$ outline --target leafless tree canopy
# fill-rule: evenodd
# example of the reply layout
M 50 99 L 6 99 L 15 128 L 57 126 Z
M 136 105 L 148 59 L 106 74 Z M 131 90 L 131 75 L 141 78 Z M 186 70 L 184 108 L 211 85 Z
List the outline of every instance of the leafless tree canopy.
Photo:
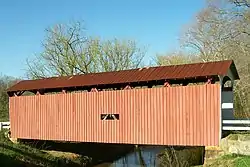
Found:
M 9 99 L 8 98 L 7 91 L 8 87 L 9 87 L 14 83 L 16 82 L 16 79 L 12 78 L 13 77 L 3 76 L 1 74 L 0 79 L 0 122 L 4 122 L 9 120 L 9 111 L 8 106 L 9 108 L 8 103 Z
M 191 61 L 202 61 L 210 61 L 230 59 L 234 60 L 240 76 L 240 81 L 236 82 L 235 89 L 235 101 L 237 114 L 241 116 L 250 116 L 250 50 L 250 0 L 209 0 L 206 7 L 198 13 L 194 21 L 185 27 L 184 31 L 181 37 L 181 45 L 180 52 L 190 53 L 188 54 L 169 54 L 158 57 L 158 64 L 178 64 L 187 63 Z
M 141 49 L 135 41 L 129 40 L 120 40 L 116 39 L 108 40 L 101 40 L 98 38 L 89 37 L 85 34 L 85 30 L 81 22 L 75 22 L 71 24 L 59 24 L 46 30 L 46 37 L 43 43 L 43 47 L 44 49 L 42 53 L 37 55 L 35 59 L 31 59 L 27 60 L 28 68 L 27 72 L 29 78 L 39 78 L 51 76 L 60 76 L 80 74 L 96 72 L 109 71 L 114 71 L 126 69 L 139 67 L 141 64 L 145 54 L 145 50 Z

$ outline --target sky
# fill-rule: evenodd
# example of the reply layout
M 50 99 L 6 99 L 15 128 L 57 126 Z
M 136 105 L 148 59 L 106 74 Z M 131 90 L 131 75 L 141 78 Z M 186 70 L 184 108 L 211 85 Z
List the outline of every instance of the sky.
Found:
M 179 46 L 179 36 L 184 25 L 188 24 L 194 19 L 196 14 L 204 7 L 205 3 L 203 0 L 113 0 L 0 0 L 0 7 L 0 75 L 5 75 L 17 77 L 21 77 L 25 76 L 26 63 L 26 59 L 34 57 L 35 54 L 39 54 L 42 50 L 41 44 L 45 36 L 45 29 L 59 23 L 67 23 L 73 20 L 77 21 L 79 20 L 83 21 L 88 35 L 101 37 L 103 39 L 110 39 L 114 38 L 125 39 L 131 39 L 137 41 L 140 46 L 147 46 L 147 52 L 145 62 L 150 62 L 157 53 L 165 53 L 173 51 Z

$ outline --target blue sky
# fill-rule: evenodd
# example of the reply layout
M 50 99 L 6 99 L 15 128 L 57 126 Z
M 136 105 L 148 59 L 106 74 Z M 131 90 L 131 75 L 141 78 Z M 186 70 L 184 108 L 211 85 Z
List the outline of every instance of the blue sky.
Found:
M 163 0 L 77 0 L 1 0 L 0 3 L 0 67 L 0 74 L 18 77 L 24 76 L 26 67 L 25 60 L 42 51 L 41 43 L 45 35 L 44 29 L 57 23 L 66 23 L 72 20 L 84 20 L 88 35 L 98 36 L 105 39 L 117 38 L 126 39 L 132 39 L 137 41 L 141 46 L 148 46 L 146 58 L 146 62 L 151 61 L 150 57 L 155 56 L 156 53 L 164 53 L 175 50 L 178 46 L 178 38 L 183 26 L 191 21 L 194 17 L 196 13 L 204 7 L 205 3 L 203 0 L 175 0 L 173 1 Z

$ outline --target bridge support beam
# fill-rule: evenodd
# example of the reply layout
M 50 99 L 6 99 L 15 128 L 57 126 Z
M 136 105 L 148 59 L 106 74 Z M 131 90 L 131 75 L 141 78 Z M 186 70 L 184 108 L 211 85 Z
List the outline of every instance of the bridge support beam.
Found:
M 215 82 L 213 78 L 209 78 L 206 83 L 207 84 L 214 84 Z
M 44 95 L 44 91 L 42 90 L 37 90 L 36 93 L 36 95 Z
M 67 91 L 68 90 L 64 89 L 63 88 L 62 93 L 67 93 Z
M 126 90 L 131 89 L 133 88 L 129 85 L 128 85 L 123 89 Z
M 97 92 L 99 91 L 95 88 L 92 88 L 90 92 Z
M 164 87 L 171 87 L 170 83 L 166 81 L 164 84 Z

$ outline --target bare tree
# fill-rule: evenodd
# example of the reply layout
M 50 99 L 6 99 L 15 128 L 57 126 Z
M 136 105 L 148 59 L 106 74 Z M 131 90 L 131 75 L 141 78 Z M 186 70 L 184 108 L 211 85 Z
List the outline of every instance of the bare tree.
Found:
M 250 1 L 248 0 L 232 0 L 229 2 L 233 2 L 236 6 L 241 7 L 246 7 L 250 8 Z
M 162 55 L 156 55 L 156 63 L 159 65 L 163 65 L 182 64 L 199 61 L 204 61 L 202 62 L 230 59 L 234 60 L 240 76 L 240 81 L 237 81 L 235 85 L 235 92 L 236 116 L 250 116 L 250 74 L 250 40 L 249 36 L 250 28 L 250 15 L 249 0 L 209 0 L 206 7 L 198 13 L 195 19 L 191 24 L 186 26 L 181 37 L 181 48 L 179 52 Z
M 8 97 L 7 90 L 12 84 L 16 82 L 16 79 L 11 77 L 5 76 L 0 76 L 0 122 L 3 121 L 8 121 L 9 119 L 9 101 Z
M 197 62 L 199 57 L 195 56 L 196 55 L 191 55 L 187 53 L 184 53 L 180 51 L 178 52 L 168 53 L 160 55 L 156 55 L 155 59 L 155 63 L 158 65 L 174 65 L 187 64 Z
M 29 78 L 40 78 L 50 76 L 60 76 L 80 74 L 95 72 L 108 71 L 113 71 L 137 67 L 141 65 L 143 58 L 145 54 L 145 50 L 140 49 L 135 41 L 123 40 L 113 39 L 115 40 L 103 40 L 103 41 L 98 38 L 89 37 L 85 34 L 85 30 L 81 22 L 74 22 L 70 24 L 59 24 L 47 29 L 46 32 L 47 32 L 46 37 L 43 43 L 43 52 L 37 55 L 34 59 L 30 59 L 27 61 L 28 67 L 27 73 Z
M 236 111 L 249 114 L 250 110 L 250 106 L 249 102 L 250 98 L 250 90 L 249 92 L 250 84 L 250 75 L 249 71 L 250 67 L 250 40 L 249 36 L 250 24 L 250 17 L 248 2 L 243 0 L 242 1 L 230 0 L 214 0 L 212 1 L 208 1 L 207 7 L 200 12 L 198 14 L 194 23 L 189 26 L 182 37 L 182 47 L 187 49 L 192 50 L 199 56 L 201 61 L 209 61 L 231 59 L 235 61 L 241 80 L 237 82 L 235 86 L 236 102 L 237 106 Z
M 140 66 L 144 57 L 146 51 L 138 47 L 136 42 L 131 40 L 121 40 L 115 39 L 113 40 L 104 41 L 101 46 L 102 46 L 101 53 L 102 53 L 99 60 L 100 62 L 100 71 L 113 71 L 122 70 L 130 68 L 136 68 Z

